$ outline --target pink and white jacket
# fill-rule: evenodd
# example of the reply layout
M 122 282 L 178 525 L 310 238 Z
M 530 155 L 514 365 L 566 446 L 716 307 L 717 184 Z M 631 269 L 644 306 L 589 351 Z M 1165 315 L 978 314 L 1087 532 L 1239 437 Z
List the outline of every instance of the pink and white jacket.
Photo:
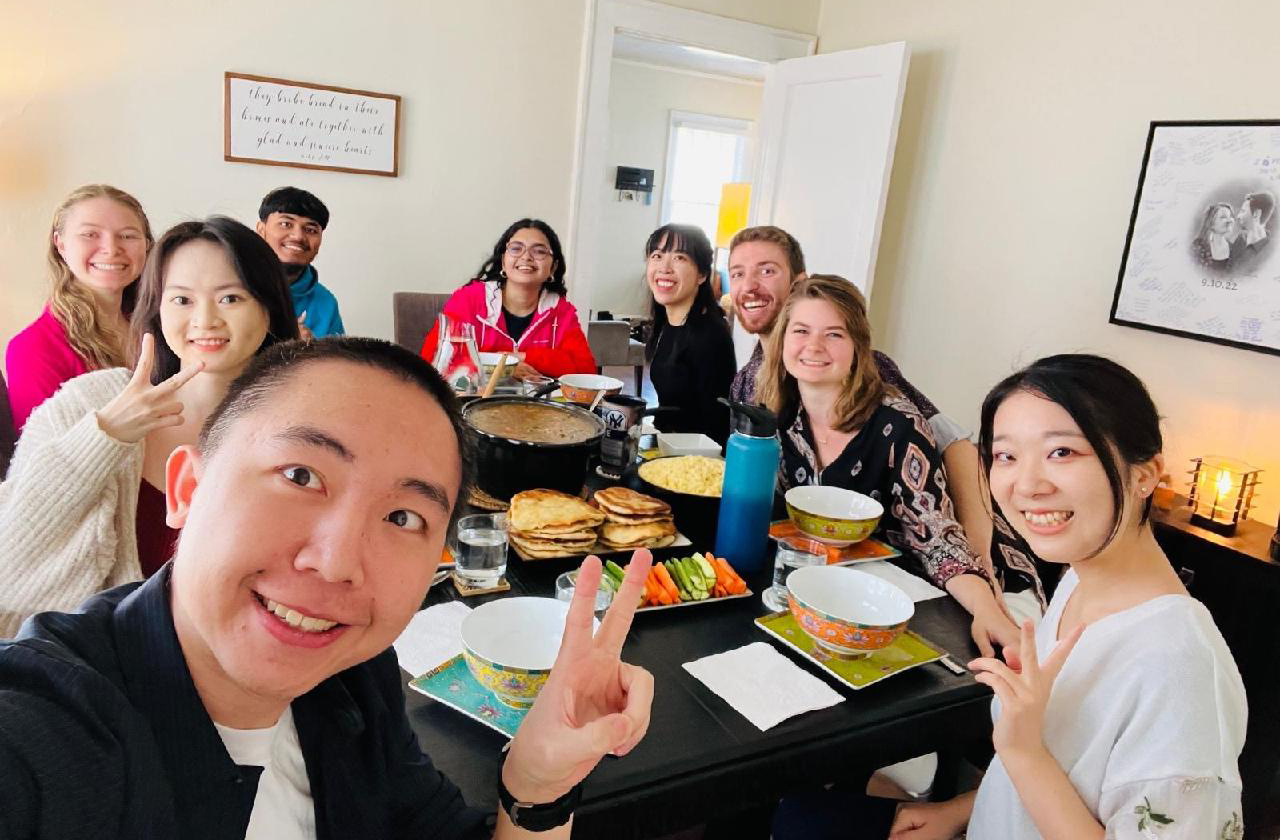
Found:
M 513 350 L 525 353 L 525 362 L 546 376 L 555 377 L 570 373 L 596 373 L 596 363 L 579 322 L 576 308 L 558 293 L 544 290 L 541 295 L 533 319 L 518 341 L 514 341 L 506 330 L 503 312 L 501 286 L 495 281 L 469 283 L 458 289 L 445 304 L 443 312 L 474 327 L 479 352 Z M 428 361 L 433 360 L 438 341 L 437 327 L 433 325 L 422 346 L 421 356 Z

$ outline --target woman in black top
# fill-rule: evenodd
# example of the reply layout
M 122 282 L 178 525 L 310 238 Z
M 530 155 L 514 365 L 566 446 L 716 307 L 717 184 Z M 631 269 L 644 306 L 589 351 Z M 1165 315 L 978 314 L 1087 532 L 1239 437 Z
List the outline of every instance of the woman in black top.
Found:
M 716 401 L 727 396 L 736 368 L 733 343 L 723 312 L 713 297 L 708 280 L 712 270 L 712 247 L 705 234 L 694 226 L 668 224 L 654 231 L 646 245 L 646 280 L 652 296 L 653 329 L 645 349 L 651 377 L 661 406 L 675 406 L 679 411 L 661 415 L 655 421 L 660 430 L 671 432 L 700 432 L 723 444 L 728 436 L 728 408 Z

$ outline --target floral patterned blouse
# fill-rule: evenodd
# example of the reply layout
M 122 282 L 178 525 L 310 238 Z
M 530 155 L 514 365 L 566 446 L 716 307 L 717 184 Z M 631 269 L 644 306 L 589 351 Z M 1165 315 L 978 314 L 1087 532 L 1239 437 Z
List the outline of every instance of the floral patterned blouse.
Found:
M 941 459 L 934 444 L 929 425 L 912 403 L 901 397 L 889 394 L 833 463 L 820 470 L 806 413 L 801 407 L 780 435 L 782 447 L 780 482 L 784 491 L 798 485 L 815 484 L 837 486 L 863 493 L 879 501 L 886 509 L 875 532 L 918 564 L 918 571 L 940 587 L 957 574 L 973 573 L 989 580 L 990 575 L 971 549 L 954 512 Z
M 1205 606 L 1187 595 L 1163 595 L 1090 623 L 1056 677 L 1044 716 L 1043 743 L 1068 776 L 1087 808 L 1105 826 L 1107 840 L 1239 840 L 1243 835 L 1238 760 L 1244 744 L 1247 710 L 1243 685 L 1232 656 Z M 967 833 L 968 840 L 1029 840 L 1040 837 L 998 755 L 991 763 L 979 787 Z M 1079 581 L 1074 569 L 1065 574 L 1035 635 L 1040 661 L 1049 656 L 1056 643 L 1062 611 Z M 993 719 L 1000 715 L 1000 703 L 992 700 Z

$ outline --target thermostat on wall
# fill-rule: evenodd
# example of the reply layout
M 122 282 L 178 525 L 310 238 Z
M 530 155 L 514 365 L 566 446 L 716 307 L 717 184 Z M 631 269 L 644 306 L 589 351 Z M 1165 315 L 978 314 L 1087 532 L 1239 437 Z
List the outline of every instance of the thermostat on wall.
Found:
M 618 166 L 616 176 L 615 189 L 623 191 L 633 191 L 649 193 L 653 191 L 654 177 L 654 170 L 634 167 Z

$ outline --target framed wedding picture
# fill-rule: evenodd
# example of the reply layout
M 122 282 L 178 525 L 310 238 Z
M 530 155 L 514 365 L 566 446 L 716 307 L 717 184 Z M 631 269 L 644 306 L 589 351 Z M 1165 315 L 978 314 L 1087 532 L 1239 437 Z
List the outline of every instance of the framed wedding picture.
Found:
M 229 72 L 224 74 L 224 160 L 231 161 L 388 176 L 398 176 L 399 146 L 400 96 L 396 95 Z
M 1276 206 L 1280 198 L 1280 120 L 1151 122 L 1110 317 L 1112 323 L 1280 355 L 1280 266 Z

